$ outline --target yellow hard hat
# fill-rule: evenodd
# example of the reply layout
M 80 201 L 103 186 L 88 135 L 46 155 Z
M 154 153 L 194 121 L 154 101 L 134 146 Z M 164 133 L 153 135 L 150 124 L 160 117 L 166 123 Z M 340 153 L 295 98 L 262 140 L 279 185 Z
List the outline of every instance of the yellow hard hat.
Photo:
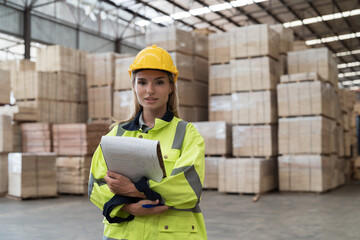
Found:
M 136 56 L 133 63 L 128 70 L 129 72 L 130 78 L 133 71 L 143 69 L 153 69 L 166 71 L 171 73 L 174 74 L 174 81 L 176 84 L 179 72 L 174 64 L 170 55 L 167 51 L 162 48 L 155 46 L 157 45 L 152 45 L 151 47 L 147 47 L 140 51 Z

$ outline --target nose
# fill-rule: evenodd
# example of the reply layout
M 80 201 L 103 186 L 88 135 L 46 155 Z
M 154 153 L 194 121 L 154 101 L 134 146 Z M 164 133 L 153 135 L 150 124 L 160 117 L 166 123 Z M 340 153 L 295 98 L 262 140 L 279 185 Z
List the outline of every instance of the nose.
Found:
M 153 94 L 155 91 L 154 85 L 155 84 L 151 83 L 147 85 L 147 93 L 149 94 Z

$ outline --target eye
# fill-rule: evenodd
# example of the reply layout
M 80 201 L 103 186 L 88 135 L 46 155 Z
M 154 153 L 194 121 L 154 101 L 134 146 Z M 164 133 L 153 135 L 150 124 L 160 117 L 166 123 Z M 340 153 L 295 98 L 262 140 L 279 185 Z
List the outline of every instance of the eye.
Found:
M 164 83 L 164 81 L 162 80 L 157 80 L 156 83 L 158 85 L 163 85 Z
M 144 80 L 137 80 L 137 84 L 141 85 L 145 85 L 146 83 L 146 81 Z

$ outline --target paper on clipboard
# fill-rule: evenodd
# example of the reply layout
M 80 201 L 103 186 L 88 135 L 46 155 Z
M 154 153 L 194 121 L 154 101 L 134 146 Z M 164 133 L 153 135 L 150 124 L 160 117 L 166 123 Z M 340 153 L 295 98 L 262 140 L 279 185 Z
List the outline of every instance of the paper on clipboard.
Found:
M 102 136 L 100 144 L 108 170 L 116 172 L 130 178 L 133 182 L 137 182 L 143 177 L 159 182 L 166 176 L 166 174 L 162 157 L 159 141 L 129 137 L 107 136 Z

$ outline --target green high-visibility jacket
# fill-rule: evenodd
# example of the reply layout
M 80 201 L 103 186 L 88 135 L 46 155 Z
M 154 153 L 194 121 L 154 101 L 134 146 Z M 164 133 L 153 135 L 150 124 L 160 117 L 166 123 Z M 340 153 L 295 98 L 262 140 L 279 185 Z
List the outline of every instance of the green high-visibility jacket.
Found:
M 122 203 L 111 209 L 109 216 L 114 219 L 123 219 L 123 221 L 110 223 L 109 218 L 104 218 L 104 233 L 103 240 L 122 239 L 132 240 L 149 239 L 159 240 L 164 239 L 168 240 L 175 239 L 199 239 L 203 240 L 207 238 L 204 220 L 199 206 L 201 195 L 204 176 L 205 161 L 204 156 L 204 140 L 193 125 L 182 120 L 176 117 L 169 111 L 160 119 L 156 118 L 154 127 L 146 133 L 142 131 L 139 125 L 139 112 L 132 122 L 116 126 L 106 135 L 111 136 L 141 137 L 139 138 L 158 140 L 160 144 L 167 176 L 159 183 L 149 180 L 141 186 L 161 195 L 162 202 L 171 208 L 164 213 L 159 215 L 133 216 L 126 212 L 121 210 Z M 111 192 L 104 179 L 107 169 L 100 146 L 98 147 L 93 156 L 90 175 L 88 192 L 90 200 L 98 207 L 102 210 L 115 198 L 118 196 Z

